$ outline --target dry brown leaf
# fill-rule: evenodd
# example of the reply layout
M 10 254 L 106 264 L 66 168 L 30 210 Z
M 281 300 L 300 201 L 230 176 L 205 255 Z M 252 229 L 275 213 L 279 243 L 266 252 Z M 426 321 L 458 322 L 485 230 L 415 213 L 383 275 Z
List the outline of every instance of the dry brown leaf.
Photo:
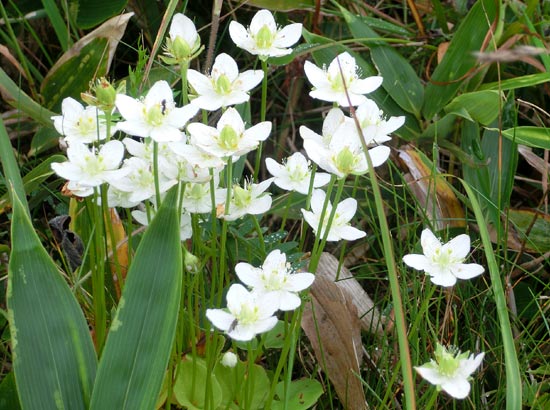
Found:
M 446 52 L 449 46 L 450 42 L 442 42 L 444 43 L 440 43 L 437 50 L 437 58 L 438 64 L 441 63 L 442 59 L 443 59 Z
M 311 302 L 305 305 L 302 322 L 302 326 L 313 347 L 317 359 L 323 369 L 329 377 L 344 408 L 351 410 L 363 410 L 368 408 L 362 384 L 358 376 L 362 360 L 362 346 L 359 321 L 356 308 L 349 295 L 331 280 L 322 275 L 318 274 L 311 288 Z M 321 260 L 319 266 L 323 265 Z
M 108 221 L 106 226 L 111 225 L 113 230 L 116 247 L 112 245 L 110 232 L 107 232 L 107 239 L 109 266 L 115 288 L 118 298 L 121 296 L 121 288 L 118 275 L 120 275 L 121 279 L 125 279 L 128 268 L 129 259 L 127 238 L 125 230 L 121 220 L 115 208 L 110 208 L 110 221 Z
M 334 282 L 346 295 L 350 297 L 352 302 L 355 306 L 361 322 L 361 326 L 364 331 L 372 334 L 381 335 L 384 331 L 384 319 L 375 306 L 373 301 L 360 284 L 346 267 L 342 266 L 338 272 L 339 260 L 329 253 L 323 252 L 320 258 L 317 273 L 317 277 L 322 276 Z
M 49 73 L 53 73 L 67 61 L 74 57 L 79 55 L 81 50 L 87 45 L 97 38 L 107 38 L 109 46 L 107 60 L 107 71 L 108 71 L 118 45 L 126 29 L 127 23 L 134 13 L 132 12 L 115 16 L 105 22 L 96 29 L 89 33 L 74 44 L 54 65 L 50 70 Z
M 419 204 L 435 223 L 436 230 L 442 230 L 448 227 L 461 228 L 466 227 L 464 211 L 462 205 L 454 193 L 446 179 L 437 173 L 436 175 L 432 175 L 432 168 L 426 165 L 420 156 L 413 147 L 407 145 L 398 151 L 400 159 L 409 172 L 405 177 L 409 184 L 409 187 L 417 199 Z
M 550 168 L 550 164 L 547 163 L 544 159 L 540 157 L 532 151 L 532 148 L 522 145 L 518 145 L 518 150 L 519 154 L 523 156 L 523 157 L 527 162 L 530 165 L 538 172 L 543 175 L 549 172 Z

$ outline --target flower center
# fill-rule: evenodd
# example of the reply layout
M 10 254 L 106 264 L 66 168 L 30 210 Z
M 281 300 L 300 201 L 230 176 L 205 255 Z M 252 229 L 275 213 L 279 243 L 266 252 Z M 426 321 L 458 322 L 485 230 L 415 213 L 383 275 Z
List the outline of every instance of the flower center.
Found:
M 273 35 L 273 34 L 267 25 L 264 25 L 258 32 L 255 37 L 256 43 L 259 49 L 266 49 L 270 48 L 274 40 Z
M 86 154 L 84 157 L 84 165 L 83 167 L 89 175 L 97 175 L 102 173 L 106 168 L 104 160 L 102 156 L 97 156 L 90 154 Z
M 219 140 L 219 144 L 223 149 L 228 150 L 235 150 L 238 146 L 239 139 L 239 135 L 230 125 L 225 125 L 220 133 Z
M 434 251 L 432 258 L 432 262 L 439 265 L 443 268 L 446 268 L 462 261 L 453 256 L 453 251 L 450 247 L 444 250 L 440 247 L 437 247 Z
M 252 192 L 247 189 L 245 189 L 237 185 L 236 184 L 233 188 L 234 196 L 234 201 L 235 205 L 239 208 L 245 208 L 249 206 L 252 200 Z
M 258 306 L 247 303 L 241 303 L 241 309 L 237 317 L 238 322 L 243 325 L 252 324 L 258 321 L 259 317 Z
M 97 129 L 96 124 L 96 119 L 91 116 L 87 115 L 89 116 L 83 116 L 78 118 L 77 125 L 78 129 L 82 136 L 83 135 L 88 135 L 96 132 Z
M 219 75 L 215 80 L 214 87 L 214 88 L 217 94 L 225 95 L 229 94 L 232 90 L 232 84 L 228 77 L 224 74 Z
M 356 164 L 356 157 L 349 147 L 346 146 L 337 154 L 334 162 L 337 167 L 342 173 L 347 174 L 352 173 Z
M 443 347 L 439 348 L 439 345 L 435 353 L 436 361 L 438 365 L 438 369 L 441 374 L 449 377 L 453 376 L 460 365 L 460 360 L 456 357 L 453 347 L 448 350 Z
M 154 126 L 158 126 L 162 125 L 165 116 L 167 112 L 166 105 L 166 100 L 163 100 L 159 103 L 155 104 L 147 110 L 146 115 L 146 121 L 150 124 Z

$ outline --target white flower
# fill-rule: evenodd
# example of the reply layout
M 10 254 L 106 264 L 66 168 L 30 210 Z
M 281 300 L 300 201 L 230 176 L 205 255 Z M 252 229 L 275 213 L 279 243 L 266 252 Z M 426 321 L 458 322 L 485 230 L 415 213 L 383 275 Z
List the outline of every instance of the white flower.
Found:
M 180 157 L 183 158 L 195 167 L 206 169 L 213 168 L 216 170 L 221 170 L 225 166 L 225 162 L 217 156 L 208 153 L 198 148 L 198 147 L 191 143 L 181 141 L 179 142 L 171 143 L 170 147 L 175 154 Z
M 127 192 L 119 190 L 112 185 L 109 185 L 107 193 L 107 199 L 109 207 L 113 207 L 132 208 L 138 205 L 141 201 L 131 201 L 130 198 L 133 192 Z
M 360 125 L 364 137 L 366 141 L 367 145 L 380 144 L 391 140 L 390 134 L 402 126 L 405 121 L 405 116 L 391 117 L 385 121 L 383 111 L 379 109 L 377 105 L 374 101 L 368 99 L 356 109 L 356 117 Z
M 356 106 L 368 100 L 364 95 L 377 89 L 382 83 L 382 77 L 378 76 L 373 76 L 362 79 L 358 77 L 358 68 L 355 59 L 347 51 L 337 56 L 330 64 L 327 70 L 322 69 L 307 60 L 304 65 L 304 70 L 307 77 L 313 88 L 309 95 L 314 98 L 330 102 L 337 102 L 341 107 L 349 107 L 348 95 L 352 106 Z
M 471 379 L 470 375 L 479 367 L 484 357 L 484 353 L 479 353 L 477 356 L 469 355 L 469 352 L 461 353 L 454 347 L 447 349 L 438 343 L 436 349 L 435 355 L 436 361 L 432 360 L 422 366 L 415 367 L 416 371 L 425 379 L 432 384 L 437 386 L 438 390 L 443 390 L 456 399 L 464 399 L 469 394 L 470 390 L 469 380 Z
M 194 24 L 186 15 L 177 12 L 173 17 L 169 31 L 169 38 L 167 39 L 166 54 L 174 59 L 174 62 L 167 59 L 169 63 L 181 62 L 192 58 L 200 49 L 200 39 Z
M 98 151 L 94 148 L 89 148 L 81 143 L 76 143 L 68 147 L 67 151 L 68 161 L 61 163 L 52 163 L 51 167 L 57 174 L 73 183 L 68 188 L 73 191 L 82 191 L 91 194 L 90 188 L 96 187 L 106 182 L 123 177 L 127 174 L 127 170 L 118 169 L 124 154 L 124 146 L 120 141 L 112 140 L 103 145 Z
M 211 185 L 210 181 L 202 183 L 188 183 L 186 184 L 182 202 L 183 207 L 190 213 L 208 213 L 212 211 L 212 201 L 210 191 Z M 226 189 L 219 188 L 221 189 L 215 189 L 214 197 L 216 205 L 224 203 L 226 193 Z M 218 187 L 218 179 L 216 176 L 214 186 Z
M 283 164 L 279 164 L 274 160 L 267 157 L 265 161 L 267 169 L 275 178 L 274 183 L 282 189 L 290 191 L 295 191 L 307 195 L 309 190 L 309 186 L 311 177 L 311 169 L 309 161 L 300 153 L 296 152 L 285 160 Z M 314 177 L 313 187 L 318 188 L 327 184 L 330 179 L 330 174 L 317 172 Z
M 238 361 L 238 358 L 236 354 L 232 352 L 228 351 L 223 354 L 221 361 L 221 363 L 224 367 L 233 368 L 237 365 Z
M 270 135 L 272 124 L 268 120 L 257 124 L 245 130 L 245 125 L 237 110 L 233 108 L 228 108 L 221 117 L 217 124 L 216 128 L 211 127 L 201 123 L 192 123 L 188 125 L 188 130 L 191 135 L 191 143 L 207 153 L 218 157 L 224 159 L 231 157 L 235 160 L 239 157 L 257 148 L 260 141 L 264 141 Z
M 69 96 L 62 101 L 62 115 L 50 117 L 54 123 L 56 130 L 65 137 L 66 144 L 81 143 L 90 143 L 100 140 L 104 140 L 107 136 L 107 130 L 105 118 L 105 114 L 96 107 L 92 106 L 83 107 L 79 102 Z
M 318 164 L 322 169 L 336 175 L 340 179 L 350 174 L 357 175 L 361 175 L 368 172 L 368 164 L 361 143 L 354 137 L 350 138 L 345 132 L 340 132 L 340 137 L 333 138 L 327 147 L 322 146 L 312 140 L 308 139 L 304 140 L 304 148 L 311 160 Z M 389 147 L 381 145 L 372 148 L 367 151 L 371 159 L 373 167 L 377 167 L 384 164 L 389 157 L 391 151 Z M 341 127 L 338 131 L 344 131 Z
M 424 229 L 421 235 L 421 244 L 424 254 L 408 254 L 403 257 L 403 262 L 414 269 L 421 270 L 430 276 L 431 281 L 435 284 L 447 287 L 452 286 L 456 283 L 457 279 L 469 279 L 477 276 L 483 273 L 484 269 L 481 265 L 473 263 L 467 264 L 463 263 L 470 250 L 470 238 L 467 234 L 462 234 L 454 238 L 446 244 L 442 244 L 429 229 Z
M 301 302 L 300 298 L 297 293 L 309 287 L 313 283 L 315 276 L 311 273 L 307 272 L 293 273 L 290 265 L 286 260 L 286 255 L 278 250 L 275 250 L 267 255 L 262 267 L 257 268 L 247 263 L 242 262 L 237 264 L 235 268 L 236 274 L 242 282 L 251 288 L 256 293 L 263 295 L 267 294 L 276 296 L 279 303 L 278 309 L 285 311 L 293 310 L 300 306 Z
M 271 196 L 265 192 L 272 182 L 274 178 L 271 178 L 256 184 L 245 182 L 244 187 L 234 185 L 231 191 L 232 195 L 229 207 L 229 213 L 221 215 L 226 221 L 232 221 L 242 217 L 247 214 L 256 215 L 262 214 L 266 212 L 271 208 L 272 200 Z
M 176 108 L 171 88 L 166 81 L 157 81 L 151 88 L 143 100 L 137 100 L 126 95 L 118 94 L 116 98 L 116 106 L 126 121 L 118 122 L 117 129 L 131 135 L 141 137 L 151 137 L 154 141 L 161 142 L 178 141 L 182 139 L 183 135 L 180 129 L 198 112 L 198 107 L 189 104 L 183 107 Z
M 192 226 L 191 217 L 189 213 L 183 212 L 180 218 L 180 240 L 184 241 L 192 237 Z M 150 210 L 151 214 L 149 219 L 147 212 L 140 210 L 132 210 L 131 214 L 137 222 L 144 226 L 148 226 L 150 222 L 156 213 L 156 208 L 155 210 L 152 206 Z
M 261 59 L 286 55 L 291 53 L 292 49 L 289 48 L 297 42 L 301 36 L 302 30 L 302 24 L 298 23 L 291 24 L 278 29 L 273 16 L 270 11 L 264 9 L 257 12 L 251 21 L 250 27 L 247 29 L 242 25 L 235 21 L 231 22 L 229 28 L 230 35 L 234 43 L 239 47 L 254 55 L 259 55 Z
M 261 82 L 264 74 L 262 70 L 248 70 L 239 74 L 238 67 L 234 59 L 227 54 L 223 53 L 216 57 L 210 76 L 208 77 L 195 70 L 188 70 L 188 81 L 197 93 L 198 97 L 192 100 L 192 104 L 209 111 L 214 111 L 222 107 L 239 104 L 248 101 L 250 97 L 248 92 Z
M 129 193 L 128 200 L 131 202 L 139 202 L 150 198 L 155 195 L 155 182 L 150 163 L 139 157 L 132 157 L 125 160 L 121 169 L 127 170 L 126 176 L 119 178 L 113 179 L 109 182 L 117 189 Z M 164 177 L 163 174 L 159 174 L 159 189 L 161 193 L 165 192 L 178 182 L 174 179 L 170 180 Z
M 349 240 L 355 240 L 366 236 L 365 232 L 351 226 L 349 222 L 356 213 L 357 205 L 357 201 L 353 198 L 347 198 L 339 203 L 336 207 L 335 214 L 328 232 L 327 241 L 338 241 L 342 239 Z M 312 211 L 301 210 L 305 220 L 312 228 L 316 236 L 322 238 L 325 234 L 327 227 L 328 221 L 332 208 L 330 201 L 328 202 L 322 224 L 320 219 L 326 196 L 324 191 L 318 189 L 313 191 L 311 202 L 311 207 Z
M 322 135 L 317 134 L 305 126 L 301 126 L 299 130 L 301 136 L 304 140 L 309 139 L 314 141 L 320 145 L 328 148 L 331 140 L 340 126 L 346 122 L 351 120 L 350 118 L 345 116 L 343 112 L 340 108 L 332 108 L 325 117 L 322 128 Z
M 228 312 L 221 309 L 206 309 L 206 316 L 215 327 L 227 333 L 228 336 L 235 340 L 242 341 L 249 341 L 258 334 L 271 330 L 277 324 L 277 318 L 273 316 L 277 309 L 277 303 L 276 296 L 272 295 L 263 295 L 259 297 L 255 294 L 247 291 L 245 287 L 239 284 L 233 284 L 229 289 L 226 298 Z

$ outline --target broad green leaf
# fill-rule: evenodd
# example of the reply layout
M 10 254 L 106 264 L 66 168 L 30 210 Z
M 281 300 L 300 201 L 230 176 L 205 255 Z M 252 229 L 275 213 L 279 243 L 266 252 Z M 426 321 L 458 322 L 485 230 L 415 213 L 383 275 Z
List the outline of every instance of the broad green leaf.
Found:
M 518 144 L 520 144 L 535 148 L 550 149 L 550 129 L 546 128 L 530 126 L 520 126 L 518 127 L 510 128 L 502 131 L 502 135 Z
M 141 240 L 128 273 L 121 299 L 111 326 L 100 362 L 90 408 L 94 410 L 115 409 L 152 409 L 157 401 L 173 343 L 182 286 L 182 258 L 176 200 L 177 190 L 171 189 Z
M 476 66 L 477 62 L 473 53 L 480 51 L 481 47 L 493 21 L 497 18 L 498 9 L 501 1 L 489 0 L 479 0 L 474 5 L 455 33 L 445 54 L 443 59 L 436 68 L 425 91 L 424 104 L 422 111 L 426 119 L 430 119 L 441 110 L 453 98 L 465 79 L 466 74 Z
M 264 368 L 256 364 L 253 364 L 251 374 L 249 375 L 248 363 L 239 360 L 236 366 L 232 368 L 225 367 L 220 363 L 216 365 L 214 372 L 216 379 L 221 387 L 223 394 L 222 408 L 240 409 L 244 408 L 246 383 L 252 383 L 247 387 L 252 390 L 249 394 L 250 402 L 246 408 L 255 409 L 260 409 L 264 408 L 265 401 L 270 388 L 270 381 Z M 236 403 L 240 404 L 237 407 Z
M 45 160 L 41 162 L 22 178 L 22 183 L 24 188 L 24 192 L 29 193 L 36 189 L 50 176 L 54 173 L 51 167 L 51 163 L 56 162 L 63 162 L 67 159 L 61 155 L 53 155 L 46 158 Z M 0 197 L 0 215 L 11 205 L 10 196 L 6 193 Z
M 284 393 L 284 385 L 281 381 L 276 388 L 276 393 L 281 401 L 275 401 L 272 406 L 272 409 L 277 410 L 281 410 L 285 408 L 289 408 L 293 410 L 304 410 L 312 407 L 323 393 L 323 387 L 316 379 L 299 379 L 291 382 L 288 388 L 288 394 L 289 398 L 288 403 L 288 407 L 285 407 L 282 400 Z
M 76 22 L 79 28 L 84 29 L 90 28 L 96 26 L 111 17 L 121 12 L 126 6 L 128 0 L 78 0 L 78 10 Z
M 499 93 L 498 91 L 491 90 L 466 93 L 455 97 L 445 108 L 445 112 L 458 115 L 471 121 L 475 121 L 480 123 L 483 125 L 489 125 L 497 116 L 502 108 Z
M 9 263 L 7 300 L 12 342 L 15 374 L 22 408 L 33 409 L 87 409 L 96 371 L 96 360 L 94 348 L 84 316 L 73 294 L 56 266 L 42 245 L 23 205 L 15 194 L 13 204 L 13 217 L 11 227 L 12 250 Z
M 3 120 L 0 118 L 0 157 L 2 165 L 3 173 L 6 183 L 6 190 L 8 193 L 9 197 L 13 202 L 13 196 L 15 195 L 19 197 L 24 206 L 24 210 L 29 213 L 27 201 L 26 200 L 24 184 L 20 174 L 19 168 L 14 154 L 14 150 L 11 144 L 9 136 L 5 128 Z
M 36 121 L 46 126 L 52 126 L 51 117 L 55 115 L 55 113 L 47 109 L 36 102 L 23 91 L 19 87 L 5 72 L 0 66 L 0 93 L 5 101 L 11 106 L 21 111 Z
M 265 348 L 270 349 L 283 349 L 285 339 L 284 338 L 285 334 L 284 329 L 284 324 L 282 321 L 278 321 L 275 327 L 265 334 L 265 339 L 264 344 Z
M 536 252 L 542 254 L 550 250 L 550 215 L 530 210 L 510 210 L 508 214 L 509 218 L 518 234 L 521 241 L 525 241 L 526 250 L 529 252 Z
M 186 356 L 178 365 L 177 374 L 177 378 L 173 387 L 173 394 L 179 404 L 185 408 L 194 410 L 205 409 L 216 409 L 222 402 L 223 395 L 221 386 L 217 379 L 213 374 L 208 377 L 207 367 L 204 359 Z M 206 407 L 205 398 L 207 383 L 213 398 L 214 402 L 210 402 Z
M 401 108 L 408 112 L 413 113 L 418 117 L 420 113 L 420 109 L 423 103 L 424 89 L 416 73 L 407 60 L 394 49 L 384 45 L 371 45 L 370 48 L 371 57 L 380 74 L 384 79 L 382 86 Z M 351 32 L 355 38 L 380 38 L 379 34 L 374 31 L 361 19 L 340 6 L 341 11 Z
M 0 385 L 0 410 L 19 410 L 21 407 L 19 401 L 15 379 L 13 371 L 4 376 Z
M 59 145 L 59 140 L 60 134 L 52 127 L 44 127 L 39 129 L 33 137 L 31 141 L 31 146 L 27 155 L 30 157 L 38 155 L 49 149 L 53 148 Z
M 49 71 L 42 84 L 41 91 L 47 107 L 55 111 L 60 111 L 61 103 L 64 98 L 69 97 L 80 99 L 81 92 L 88 90 L 90 81 L 106 75 L 118 44 L 124 33 L 128 22 L 133 13 L 127 13 L 112 18 L 74 44 L 56 63 Z
M 513 78 L 500 81 L 501 82 L 493 82 L 484 84 L 480 86 L 480 90 L 499 90 L 503 91 L 515 89 L 520 88 L 529 87 L 549 82 L 550 80 L 550 73 L 537 73 Z

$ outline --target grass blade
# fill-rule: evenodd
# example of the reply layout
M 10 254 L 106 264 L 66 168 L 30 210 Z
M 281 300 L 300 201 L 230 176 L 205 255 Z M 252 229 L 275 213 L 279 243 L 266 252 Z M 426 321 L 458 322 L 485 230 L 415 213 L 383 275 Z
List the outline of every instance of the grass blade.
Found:
M 506 376 L 506 410 L 517 410 L 522 408 L 522 386 L 518 360 L 509 318 L 505 294 L 500 273 L 501 271 L 497 262 L 483 213 L 474 191 L 465 181 L 461 180 L 467 194 L 471 202 L 472 206 L 479 229 L 483 245 L 491 280 L 491 285 L 495 301 L 504 349 Z
M 90 409 L 153 409 L 158 397 L 167 365 L 174 337 L 182 283 L 182 259 L 176 208 L 176 190 L 172 190 L 166 198 L 144 235 L 131 265 L 117 312 L 113 321 L 101 359 Z
M 69 287 L 41 243 L 33 227 L 25 207 L 18 196 L 13 194 L 13 218 L 11 226 L 12 249 L 8 272 L 8 290 L 7 295 L 8 311 L 13 350 L 13 364 L 22 408 L 35 409 L 87 409 L 96 370 L 96 360 L 94 348 L 84 316 Z

